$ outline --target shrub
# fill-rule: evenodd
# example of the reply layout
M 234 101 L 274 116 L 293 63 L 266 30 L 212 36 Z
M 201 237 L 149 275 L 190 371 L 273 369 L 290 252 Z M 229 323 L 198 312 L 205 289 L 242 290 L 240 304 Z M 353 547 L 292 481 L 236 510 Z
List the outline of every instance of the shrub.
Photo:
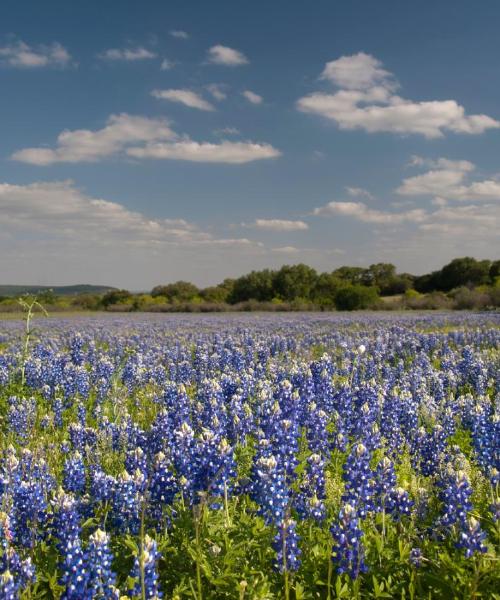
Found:
M 348 285 L 341 288 L 336 292 L 335 299 L 335 305 L 338 310 L 347 310 L 347 311 L 371 308 L 374 307 L 379 299 L 377 288 L 360 285 L 356 284 L 357 285 Z

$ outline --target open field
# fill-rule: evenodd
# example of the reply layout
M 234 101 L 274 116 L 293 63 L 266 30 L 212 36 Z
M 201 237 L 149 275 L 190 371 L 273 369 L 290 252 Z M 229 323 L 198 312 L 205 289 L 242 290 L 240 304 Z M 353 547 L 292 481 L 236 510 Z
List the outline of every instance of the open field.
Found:
M 36 319 L 29 340 L 18 315 L 0 316 L 0 598 L 190 598 L 201 599 L 426 598 L 500 598 L 499 540 L 500 398 L 500 315 L 463 313 L 404 314 L 382 313 L 335 314 L 103 315 L 79 314 Z

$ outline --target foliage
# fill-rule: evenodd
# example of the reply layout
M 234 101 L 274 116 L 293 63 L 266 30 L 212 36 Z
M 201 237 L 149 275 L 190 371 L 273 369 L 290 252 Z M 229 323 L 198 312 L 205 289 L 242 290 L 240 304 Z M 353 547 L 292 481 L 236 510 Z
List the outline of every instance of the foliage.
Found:
M 345 310 L 349 311 L 369 308 L 374 306 L 378 299 L 377 288 L 373 287 L 364 286 L 356 284 L 357 285 L 347 285 L 339 288 L 335 295 L 335 305 L 338 310 Z

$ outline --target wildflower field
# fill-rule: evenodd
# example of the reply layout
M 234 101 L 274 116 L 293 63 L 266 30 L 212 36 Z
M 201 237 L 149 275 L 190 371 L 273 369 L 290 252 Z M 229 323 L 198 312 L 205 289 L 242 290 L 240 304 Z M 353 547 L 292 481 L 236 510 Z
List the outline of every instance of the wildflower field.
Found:
M 499 532 L 500 406 L 500 314 L 374 315 L 132 316 L 68 319 L 38 318 L 28 337 L 22 321 L 0 321 L 0 599 L 37 598 L 295 599 L 332 598 L 500 598 Z

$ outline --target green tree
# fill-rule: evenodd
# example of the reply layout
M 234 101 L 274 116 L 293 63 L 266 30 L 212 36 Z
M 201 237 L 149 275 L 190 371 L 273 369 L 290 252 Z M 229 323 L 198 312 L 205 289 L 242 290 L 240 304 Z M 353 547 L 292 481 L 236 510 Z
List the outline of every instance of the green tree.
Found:
M 264 301 L 268 301 L 272 300 L 275 294 L 274 287 L 274 282 L 275 272 L 268 269 L 260 271 L 254 271 L 235 280 L 233 287 L 227 300 L 232 304 L 249 300 Z
M 204 301 L 212 303 L 227 303 L 230 296 L 234 287 L 234 279 L 225 279 L 222 283 L 216 286 L 212 286 L 205 288 L 201 290 L 200 295 Z
M 491 265 L 489 260 L 478 261 L 471 257 L 465 257 L 461 258 L 456 258 L 442 268 L 437 281 L 438 289 L 442 291 L 449 291 L 460 286 L 479 285 L 489 282 L 490 277 L 489 273 Z
M 399 293 L 393 291 L 399 282 L 397 278 L 395 265 L 388 263 L 377 263 L 372 265 L 364 272 L 362 279 L 362 283 L 369 286 L 375 286 L 379 288 L 381 295 L 391 295 L 394 293 Z
M 312 300 L 317 304 L 321 306 L 333 306 L 335 303 L 335 296 L 339 288 L 343 285 L 346 285 L 337 277 L 331 273 L 321 273 L 317 278 L 312 291 Z
M 101 305 L 106 308 L 112 305 L 119 304 L 125 304 L 131 302 L 132 298 L 132 294 L 127 290 L 113 290 L 104 294 L 101 300 Z
M 490 279 L 493 284 L 495 283 L 497 278 L 500 277 L 500 260 L 497 260 L 492 262 L 489 271 L 489 275 Z
M 163 296 L 172 302 L 187 302 L 192 301 L 195 297 L 199 295 L 199 290 L 197 286 L 189 282 L 181 280 L 171 284 L 156 286 L 151 292 L 152 297 Z
M 356 284 L 358 285 L 345 285 L 338 290 L 335 296 L 335 305 L 338 310 L 345 310 L 349 311 L 369 308 L 374 306 L 379 298 L 377 288 Z
M 318 276 L 316 270 L 304 264 L 291 265 L 293 266 L 285 265 L 276 273 L 274 280 L 274 287 L 275 293 L 274 295 L 286 301 L 291 301 L 295 299 L 300 298 L 307 300 L 311 299 L 312 291 L 316 283 Z
M 333 275 L 346 282 L 353 284 L 362 284 L 365 275 L 366 269 L 361 267 L 343 266 L 333 271 Z

